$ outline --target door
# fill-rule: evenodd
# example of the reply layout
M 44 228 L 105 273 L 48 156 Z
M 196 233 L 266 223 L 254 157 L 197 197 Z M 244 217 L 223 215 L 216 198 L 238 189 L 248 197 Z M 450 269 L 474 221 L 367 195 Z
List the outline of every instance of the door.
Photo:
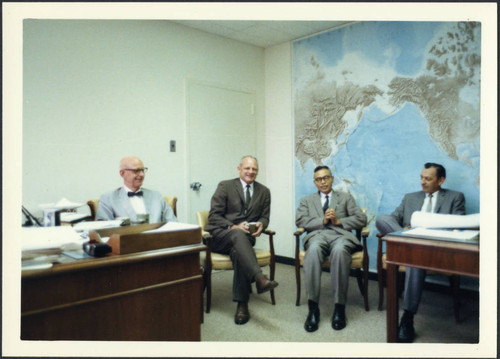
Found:
M 237 168 L 243 155 L 255 155 L 257 134 L 254 112 L 254 94 L 250 91 L 195 81 L 187 81 L 187 95 L 188 169 L 189 186 L 188 193 L 188 217 L 189 223 L 196 223 L 195 211 L 210 209 L 210 200 L 218 184 L 222 180 L 238 177 Z

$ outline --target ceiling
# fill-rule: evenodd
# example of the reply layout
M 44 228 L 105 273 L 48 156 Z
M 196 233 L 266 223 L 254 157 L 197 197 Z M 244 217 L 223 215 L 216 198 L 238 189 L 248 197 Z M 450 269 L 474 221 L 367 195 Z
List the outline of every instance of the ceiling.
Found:
M 352 21 L 261 21 L 257 20 L 253 21 L 223 20 L 174 20 L 174 22 L 206 32 L 261 47 L 269 47 L 305 37 L 311 35 L 327 30 L 343 26 L 352 23 Z

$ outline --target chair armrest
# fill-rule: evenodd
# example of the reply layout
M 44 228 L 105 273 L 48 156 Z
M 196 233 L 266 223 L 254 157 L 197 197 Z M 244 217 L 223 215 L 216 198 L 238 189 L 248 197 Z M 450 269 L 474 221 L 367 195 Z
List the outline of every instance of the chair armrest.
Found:
M 268 229 L 267 228 L 264 232 L 269 238 L 269 245 L 271 256 L 271 260 L 274 261 L 275 254 L 273 237 L 276 233 L 275 231 Z
M 303 234 L 305 232 L 305 228 L 298 228 L 296 232 L 294 234 L 295 236 L 299 236 Z
M 264 233 L 270 236 L 272 236 L 276 234 L 276 232 L 272 230 L 268 229 L 265 229 Z
M 305 232 L 305 228 L 301 228 L 303 227 L 299 228 L 298 228 L 296 232 L 294 232 L 295 240 L 295 265 L 297 266 L 299 262 L 300 241 L 300 236 Z

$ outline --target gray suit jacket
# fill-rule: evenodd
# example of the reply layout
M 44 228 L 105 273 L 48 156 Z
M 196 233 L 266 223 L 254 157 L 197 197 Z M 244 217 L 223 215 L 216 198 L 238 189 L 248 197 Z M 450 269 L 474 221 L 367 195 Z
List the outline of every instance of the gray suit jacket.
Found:
M 218 230 L 229 230 L 228 227 L 234 224 L 236 225 L 244 221 L 253 222 L 262 222 L 264 231 L 269 224 L 271 197 L 269 189 L 258 182 L 254 182 L 252 198 L 247 213 L 244 213 L 244 194 L 240 179 L 234 179 L 220 182 L 211 200 L 211 208 L 209 213 L 208 222 L 205 229 L 212 234 Z
M 351 230 L 361 229 L 367 224 L 367 217 L 356 204 L 354 199 L 349 193 L 338 192 L 332 191 L 329 206 L 336 211 L 336 217 L 342 221 L 342 227 L 334 226 L 329 223 L 326 227 L 323 223 L 324 214 L 321 202 L 321 198 L 319 192 L 314 193 L 301 199 L 299 206 L 296 212 L 296 223 L 297 227 L 305 228 L 307 234 L 303 239 L 304 245 L 312 237 L 319 234 L 324 234 L 327 230 L 336 235 L 342 235 L 355 244 L 362 245 Z
M 117 189 L 103 194 L 100 198 L 98 209 L 96 215 L 96 220 L 112 220 L 118 217 L 128 217 L 133 220 L 136 218 L 136 213 L 131 205 L 126 191 L 123 186 Z M 143 188 L 142 187 L 144 204 L 147 212 L 149 215 L 149 222 L 152 223 L 178 221 L 173 212 L 172 208 L 167 204 L 162 196 L 159 192 Z
M 416 211 L 421 211 L 425 197 L 425 192 L 421 191 L 410 193 L 405 195 L 401 203 L 390 216 L 404 228 L 405 227 L 410 226 L 412 213 Z M 437 213 L 448 214 L 465 215 L 465 199 L 463 193 L 455 191 L 440 188 L 437 201 L 434 212 Z

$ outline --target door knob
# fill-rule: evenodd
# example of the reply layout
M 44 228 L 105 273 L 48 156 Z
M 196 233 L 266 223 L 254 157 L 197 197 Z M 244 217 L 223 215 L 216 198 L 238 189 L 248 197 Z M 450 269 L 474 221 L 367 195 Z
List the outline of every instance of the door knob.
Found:
M 190 184 L 190 188 L 194 191 L 199 191 L 199 190 L 202 185 L 202 184 L 198 182 L 194 182 Z

